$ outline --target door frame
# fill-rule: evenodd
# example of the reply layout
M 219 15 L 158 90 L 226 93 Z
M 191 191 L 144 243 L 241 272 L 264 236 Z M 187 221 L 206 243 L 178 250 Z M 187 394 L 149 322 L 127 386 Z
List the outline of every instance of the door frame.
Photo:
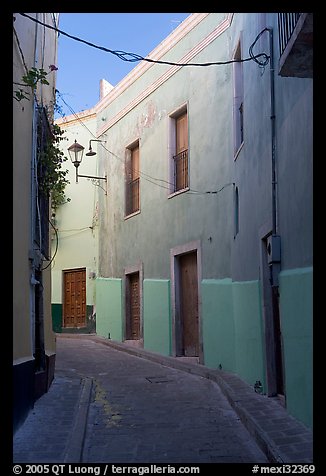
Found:
M 87 327 L 87 286 L 86 271 L 86 267 L 80 267 L 76 268 L 62 269 L 62 296 L 63 294 L 62 303 L 62 328 L 73 329 L 75 329 Z M 85 273 L 85 307 L 84 326 L 82 327 L 66 327 L 65 324 L 65 279 L 64 277 L 66 273 L 77 272 L 79 271 L 84 271 Z
M 202 267 L 201 246 L 201 240 L 196 240 L 170 249 L 171 290 L 172 320 L 172 356 L 176 357 L 180 355 L 181 339 L 181 335 L 182 331 L 181 327 L 180 308 L 180 272 L 179 257 L 187 253 L 196 252 L 197 262 L 197 273 L 198 295 L 198 330 L 199 352 L 199 364 L 204 362 L 202 329 L 201 294 Z
M 140 330 L 139 341 L 143 346 L 143 279 L 144 273 L 143 268 L 143 264 L 144 263 L 140 262 L 134 266 L 126 267 L 124 270 L 124 287 L 125 293 L 124 297 L 123 330 L 123 340 L 127 340 L 127 323 L 130 318 L 128 314 L 128 303 L 130 299 L 130 295 L 129 282 L 128 276 L 132 274 L 139 273 L 139 290 L 140 312 Z

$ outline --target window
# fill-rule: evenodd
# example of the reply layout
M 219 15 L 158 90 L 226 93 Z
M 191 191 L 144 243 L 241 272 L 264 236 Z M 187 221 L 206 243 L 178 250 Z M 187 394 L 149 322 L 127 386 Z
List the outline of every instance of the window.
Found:
M 238 187 L 235 187 L 234 194 L 234 238 L 235 238 L 239 231 L 239 196 Z
M 139 141 L 131 148 L 127 149 L 126 172 L 126 216 L 130 215 L 139 211 L 140 209 L 140 176 L 139 169 Z
M 189 171 L 188 148 L 188 118 L 186 105 L 184 106 L 170 116 L 170 148 L 169 146 L 170 153 L 170 193 L 174 193 L 188 189 L 189 185 Z
M 240 62 L 241 58 L 241 44 L 239 40 L 234 57 L 234 59 L 239 61 L 234 63 L 233 64 L 233 75 L 234 87 L 233 110 L 234 132 L 234 154 L 235 158 L 237 157 L 239 150 L 243 143 L 244 139 L 244 108 L 243 85 L 243 64 L 244 63 Z

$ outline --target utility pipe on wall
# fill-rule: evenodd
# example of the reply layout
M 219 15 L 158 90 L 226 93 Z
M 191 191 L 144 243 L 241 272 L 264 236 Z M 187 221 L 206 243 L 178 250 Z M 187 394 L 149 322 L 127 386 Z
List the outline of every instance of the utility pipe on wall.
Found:
M 276 128 L 275 123 L 276 119 L 275 112 L 275 76 L 274 59 L 273 36 L 273 28 L 266 28 L 269 32 L 270 54 L 270 108 L 271 130 L 271 160 L 272 192 L 272 235 L 268 244 L 268 251 L 270 260 L 271 282 L 272 287 L 277 290 L 279 283 L 278 277 L 280 272 L 281 262 L 281 241 L 278 233 L 279 229 L 278 222 L 278 208 L 277 173 L 276 150 Z
M 277 184 L 276 161 L 276 143 L 275 120 L 275 92 L 274 75 L 275 71 L 274 66 L 274 59 L 273 36 L 273 28 L 268 28 L 269 33 L 270 53 L 270 90 L 271 112 L 271 141 L 272 163 L 272 231 L 273 235 L 277 234 L 278 230 L 277 202 Z

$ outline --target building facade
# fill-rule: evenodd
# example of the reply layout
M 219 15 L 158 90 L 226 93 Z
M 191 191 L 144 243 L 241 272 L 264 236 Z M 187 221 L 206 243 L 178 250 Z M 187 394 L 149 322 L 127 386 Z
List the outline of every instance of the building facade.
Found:
M 55 98 L 55 91 L 57 51 L 57 34 L 32 20 L 38 20 L 56 27 L 58 20 L 58 13 L 30 13 L 29 18 L 17 13 L 13 15 L 13 87 L 14 91 L 13 110 L 13 395 L 14 399 L 13 412 L 13 421 L 14 431 L 23 423 L 37 398 L 47 391 L 53 379 L 55 362 L 55 336 L 52 330 L 51 307 L 51 272 L 50 268 L 51 256 L 49 242 L 49 195 L 42 189 L 44 170 L 39 157 L 44 155 L 52 133 L 51 128 Z M 35 82 L 35 90 L 24 82 L 24 76 Z
M 128 342 L 162 354 L 193 359 L 204 365 L 234 373 L 268 396 L 278 398 L 290 413 L 308 426 L 312 425 L 312 55 L 312 14 L 243 13 L 193 13 L 148 55 L 161 64 L 143 61 L 96 104 L 96 137 L 107 144 L 98 150 L 100 175 L 107 175 L 107 194 L 99 193 L 99 253 L 96 283 L 96 333 L 106 338 Z M 304 68 L 295 58 L 304 56 Z M 284 23 L 292 27 L 284 32 Z

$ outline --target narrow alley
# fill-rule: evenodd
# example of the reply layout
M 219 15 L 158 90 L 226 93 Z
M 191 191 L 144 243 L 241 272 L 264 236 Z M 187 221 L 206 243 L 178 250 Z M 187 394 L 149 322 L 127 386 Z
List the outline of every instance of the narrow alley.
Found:
M 79 461 L 85 463 L 261 463 L 268 461 L 245 428 L 216 383 L 205 378 L 165 366 L 97 343 L 87 337 L 67 338 L 60 336 L 57 340 L 56 380 L 71 382 L 70 389 L 82 379 L 92 383 L 88 412 L 84 411 L 85 431 L 82 427 L 82 418 L 77 422 L 76 437 L 70 434 L 70 450 L 64 450 L 63 445 L 65 427 L 61 426 L 58 441 L 48 445 L 48 460 L 46 454 L 43 461 L 60 461 L 80 462 L 73 459 L 77 454 L 71 446 L 85 433 L 84 441 L 79 443 L 83 448 Z M 33 427 L 29 425 L 28 448 L 19 443 L 23 439 L 24 425 L 17 433 L 14 444 L 14 462 L 35 462 L 35 454 L 40 455 L 40 446 L 44 436 L 41 431 L 49 432 L 49 426 L 40 414 Z M 69 406 L 76 409 L 77 401 L 73 402 L 68 391 L 61 395 L 57 395 L 57 425 L 62 425 L 58 414 L 66 413 L 65 422 L 69 428 Z M 54 384 L 48 394 L 41 398 L 47 397 L 56 388 Z M 57 455 L 52 452 L 57 447 Z M 56 430 L 52 427 L 55 439 Z

